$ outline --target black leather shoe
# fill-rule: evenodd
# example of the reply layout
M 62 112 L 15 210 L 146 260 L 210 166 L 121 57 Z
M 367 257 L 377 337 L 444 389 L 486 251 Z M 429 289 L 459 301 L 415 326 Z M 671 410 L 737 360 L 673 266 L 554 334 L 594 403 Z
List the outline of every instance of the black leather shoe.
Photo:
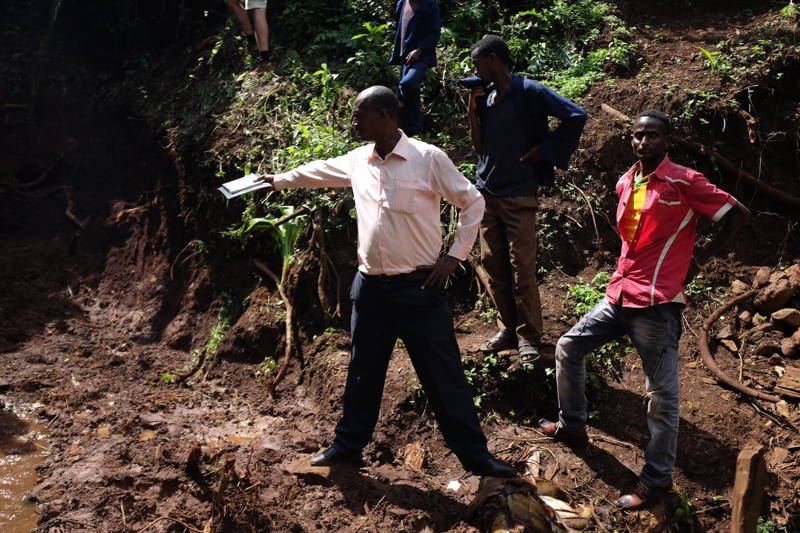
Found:
M 481 476 L 485 476 L 506 478 L 515 477 L 516 473 L 515 469 L 509 464 L 501 460 L 495 458 L 491 458 L 478 467 L 471 469 L 472 473 Z
M 344 451 L 334 446 L 332 446 L 311 459 L 311 466 L 331 466 L 342 462 L 359 463 L 361 460 L 361 451 Z

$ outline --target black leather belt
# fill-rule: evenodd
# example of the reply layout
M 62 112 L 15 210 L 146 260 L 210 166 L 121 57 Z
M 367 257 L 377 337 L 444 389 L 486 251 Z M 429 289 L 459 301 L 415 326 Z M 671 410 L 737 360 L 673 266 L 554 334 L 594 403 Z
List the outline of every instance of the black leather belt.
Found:
M 422 270 L 416 270 L 411 272 L 392 275 L 384 275 L 386 274 L 375 275 L 363 274 L 368 278 L 386 282 L 398 282 L 421 281 L 425 281 L 431 272 L 430 268 Z

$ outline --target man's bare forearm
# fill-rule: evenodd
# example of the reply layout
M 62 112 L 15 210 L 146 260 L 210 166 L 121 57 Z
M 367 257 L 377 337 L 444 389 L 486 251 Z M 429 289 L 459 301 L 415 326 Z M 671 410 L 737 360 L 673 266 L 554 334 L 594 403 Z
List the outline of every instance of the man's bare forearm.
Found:
M 719 231 L 709 244 L 695 253 L 695 260 L 700 266 L 723 250 L 729 242 L 739 231 L 746 223 L 750 215 L 750 211 L 738 201 L 731 209 L 723 219 L 723 224 Z

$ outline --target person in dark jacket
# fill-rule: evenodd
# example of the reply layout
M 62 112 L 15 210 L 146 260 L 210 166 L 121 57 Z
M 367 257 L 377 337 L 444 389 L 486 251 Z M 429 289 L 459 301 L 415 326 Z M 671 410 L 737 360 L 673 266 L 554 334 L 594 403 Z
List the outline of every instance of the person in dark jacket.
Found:
M 395 18 L 397 25 L 393 53 L 388 63 L 401 66 L 401 78 L 398 88 L 398 95 L 402 106 L 401 127 L 407 136 L 418 135 L 423 131 L 424 122 L 420 107 L 421 85 L 427 69 L 436 64 L 435 48 L 440 37 L 441 23 L 438 3 L 434 0 L 399 0 L 396 5 Z
M 497 35 L 487 35 L 471 47 L 471 55 L 478 76 L 486 85 L 472 88 L 469 102 L 468 115 L 473 146 L 479 155 L 476 186 L 486 199 L 486 211 L 480 228 L 481 259 L 489 277 L 489 289 L 499 315 L 499 332 L 481 347 L 484 352 L 493 352 L 513 348 L 518 349 L 521 362 L 529 362 L 538 357 L 538 348 L 543 328 L 541 306 L 536 276 L 536 236 L 537 188 L 541 185 L 552 185 L 554 180 L 554 166 L 566 170 L 570 157 L 577 147 L 587 116 L 582 108 L 538 82 L 513 74 L 509 50 L 505 42 Z M 560 124 L 551 132 L 548 126 L 549 117 L 556 117 Z

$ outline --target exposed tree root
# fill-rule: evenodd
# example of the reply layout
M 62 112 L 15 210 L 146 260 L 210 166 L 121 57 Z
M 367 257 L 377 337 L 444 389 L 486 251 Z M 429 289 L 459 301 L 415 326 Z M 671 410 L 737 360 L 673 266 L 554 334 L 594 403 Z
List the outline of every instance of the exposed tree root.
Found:
M 757 293 L 757 289 L 753 289 L 742 294 L 732 299 L 717 309 L 704 323 L 699 336 L 699 347 L 702 358 L 705 364 L 719 382 L 740 393 L 774 403 L 780 402 L 780 397 L 759 391 L 746 386 L 733 379 L 723 372 L 716 363 L 710 351 L 708 343 L 708 333 L 711 327 L 721 315 L 739 303 L 753 297 Z
M 600 242 L 601 240 L 597 224 L 596 219 L 595 213 L 589 200 L 587 196 L 582 189 L 580 189 L 572 180 L 570 185 L 578 192 L 585 202 L 588 208 L 590 213 L 595 234 L 596 238 L 596 242 Z
M 67 185 L 66 184 L 63 188 L 67 204 L 65 215 L 80 229 L 84 229 L 87 221 L 82 221 L 74 214 L 73 210 L 74 206 L 74 202 L 72 196 L 72 187 Z
M 490 295 L 491 293 L 489 289 L 489 277 L 487 273 L 483 267 L 472 259 L 473 258 L 468 258 L 468 262 L 473 269 L 486 295 Z
M 202 242 L 196 239 L 193 239 L 186 244 L 176 255 L 170 267 L 169 271 L 170 275 L 170 279 L 174 279 L 174 271 L 176 264 L 181 257 L 183 253 L 192 246 Z M 197 250 L 183 258 L 183 259 L 178 266 L 182 265 L 193 257 L 201 253 L 201 250 Z M 138 207 L 133 209 L 139 209 Z
M 672 135 L 671 140 L 680 145 L 710 157 L 723 168 L 738 179 L 740 178 L 749 183 L 756 189 L 775 200 L 793 207 L 800 207 L 800 198 L 787 193 L 768 184 L 737 166 L 714 149 L 693 141 L 688 140 Z M 632 118 L 604 103 L 600 105 L 603 111 L 625 122 L 631 123 Z M 752 129 L 756 120 L 745 112 L 740 114 L 747 124 L 750 142 L 753 142 L 754 133 Z
M 285 347 L 284 354 L 280 362 L 278 369 L 272 382 L 268 387 L 268 394 L 270 399 L 274 398 L 276 388 L 286 375 L 291 358 L 292 353 L 295 349 L 294 330 L 293 324 L 294 320 L 294 309 L 290 302 L 278 277 L 264 263 L 254 257 L 253 261 L 254 265 L 271 279 L 276 285 L 277 289 L 286 309 L 286 317 L 285 321 L 286 331 Z
M 313 241 L 312 246 L 316 246 L 319 256 L 319 274 L 317 282 L 317 294 L 324 311 L 335 317 L 341 316 L 341 281 L 339 277 L 334 264 L 327 252 L 327 240 L 324 232 L 323 221 L 323 214 L 322 210 L 315 210 L 312 218 L 313 236 Z M 335 306 L 331 303 L 326 291 L 327 281 L 331 276 L 335 279 L 336 289 L 336 301 Z
M 33 69 L 33 74 L 31 78 L 30 90 L 32 105 L 35 105 L 40 85 L 42 67 L 48 52 L 50 43 L 56 27 L 62 4 L 62 0 L 54 0 L 50 9 L 50 21 L 47 29 L 44 33 L 37 54 Z
M 690 148 L 702 154 L 709 156 L 715 160 L 718 165 L 734 175 L 737 179 L 741 178 L 748 182 L 758 190 L 773 199 L 790 206 L 796 207 L 800 207 L 800 198 L 787 193 L 768 184 L 737 166 L 723 156 L 717 151 L 702 144 L 677 137 L 672 137 L 673 142 L 685 147 Z

